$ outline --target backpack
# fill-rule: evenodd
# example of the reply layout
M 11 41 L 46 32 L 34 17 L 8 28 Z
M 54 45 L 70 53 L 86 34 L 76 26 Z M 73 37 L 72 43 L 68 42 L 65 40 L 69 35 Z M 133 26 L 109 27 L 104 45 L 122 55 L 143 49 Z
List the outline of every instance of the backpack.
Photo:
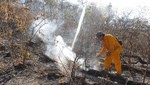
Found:
M 120 45 L 122 45 L 122 41 L 117 38 L 116 38 Z
M 119 44 L 122 45 L 122 41 L 120 40 L 118 40 Z

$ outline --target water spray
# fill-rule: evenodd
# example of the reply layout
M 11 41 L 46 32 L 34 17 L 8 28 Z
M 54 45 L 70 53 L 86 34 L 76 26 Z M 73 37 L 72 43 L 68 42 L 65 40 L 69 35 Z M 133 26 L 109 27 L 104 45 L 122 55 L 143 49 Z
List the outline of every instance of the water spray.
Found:
M 80 31 L 83 20 L 85 14 L 86 8 L 86 4 L 83 8 L 83 10 L 79 21 L 76 33 L 72 44 L 72 51 L 74 48 L 74 46 L 78 36 Z

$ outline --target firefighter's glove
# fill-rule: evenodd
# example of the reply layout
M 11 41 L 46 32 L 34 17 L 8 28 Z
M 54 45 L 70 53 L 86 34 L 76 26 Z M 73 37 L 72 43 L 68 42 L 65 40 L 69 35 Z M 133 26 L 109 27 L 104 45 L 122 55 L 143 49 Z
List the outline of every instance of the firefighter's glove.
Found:
M 111 54 L 110 50 L 109 52 L 108 50 L 106 53 L 106 56 L 110 56 Z
M 97 57 L 100 57 L 100 54 L 98 54 Z

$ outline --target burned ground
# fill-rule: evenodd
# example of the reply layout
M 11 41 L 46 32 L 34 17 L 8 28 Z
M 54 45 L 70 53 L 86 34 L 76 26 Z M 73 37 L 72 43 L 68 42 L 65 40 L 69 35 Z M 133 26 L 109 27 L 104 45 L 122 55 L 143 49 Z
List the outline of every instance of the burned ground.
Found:
M 70 78 L 70 77 L 65 75 L 57 68 L 57 64 L 56 61 L 50 59 L 45 55 L 43 53 L 43 49 L 45 48 L 41 49 L 33 50 L 32 48 L 36 45 L 38 44 L 37 49 L 39 45 L 39 49 L 40 48 L 44 47 L 44 43 L 38 42 L 28 46 L 32 49 L 32 52 L 30 57 L 26 59 L 24 64 L 17 64 L 16 62 L 17 58 L 15 59 L 14 59 L 10 56 L 5 57 L 7 56 L 5 55 L 10 54 L 4 51 L 1 51 L 1 57 L 0 62 L 1 60 L 0 73 L 0 84 L 3 85 L 126 85 L 147 85 L 142 83 L 141 81 L 135 81 L 131 79 L 127 78 L 127 76 L 131 76 L 138 79 L 136 75 L 138 74 L 134 73 L 131 72 L 136 72 L 139 70 L 133 70 L 128 66 L 123 66 L 124 69 L 126 69 L 126 71 L 122 72 L 126 75 L 122 76 L 117 76 L 111 73 L 108 73 L 104 71 L 97 71 L 92 69 L 87 71 L 85 70 L 79 70 L 75 73 L 80 74 Z M 6 48 L 2 46 L 1 46 L 2 49 Z M 130 72 L 133 74 L 129 74 Z M 127 69 L 128 68 L 130 69 Z

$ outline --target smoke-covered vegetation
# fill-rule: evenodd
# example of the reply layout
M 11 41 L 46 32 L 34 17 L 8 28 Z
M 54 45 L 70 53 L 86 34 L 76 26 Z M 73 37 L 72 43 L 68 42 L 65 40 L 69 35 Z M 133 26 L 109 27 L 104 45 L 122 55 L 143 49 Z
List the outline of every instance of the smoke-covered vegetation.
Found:
M 80 0 L 81 5 L 75 5 L 70 3 L 65 0 L 0 0 L 0 84 L 5 85 L 35 85 L 43 85 L 47 84 L 58 85 L 103 85 L 107 84 L 114 85 L 128 85 L 133 84 L 142 85 L 150 84 L 150 65 L 150 52 L 150 27 L 148 19 L 142 17 L 142 16 L 131 18 L 132 12 L 129 13 L 127 12 L 120 17 L 117 12 L 113 9 L 113 5 L 109 5 L 105 8 L 98 8 L 94 3 L 88 4 L 86 8 L 84 17 L 81 25 L 81 29 L 77 38 L 73 49 L 70 48 L 72 44 L 79 23 L 80 17 L 82 13 L 83 6 L 87 5 Z M 100 43 L 95 38 L 95 34 L 99 31 L 104 31 L 102 32 L 113 34 L 117 38 L 122 41 L 123 45 L 123 52 L 121 56 L 122 67 L 124 76 L 120 78 L 116 77 L 112 73 L 108 74 L 102 71 L 103 68 L 103 58 L 101 58 L 102 61 L 98 62 L 99 61 L 96 56 L 99 51 L 101 47 Z M 64 55 L 71 59 L 63 59 Z M 60 69 L 64 69 L 66 72 L 61 72 Z M 61 35 L 63 39 L 59 39 Z M 80 64 L 84 64 L 81 67 Z

